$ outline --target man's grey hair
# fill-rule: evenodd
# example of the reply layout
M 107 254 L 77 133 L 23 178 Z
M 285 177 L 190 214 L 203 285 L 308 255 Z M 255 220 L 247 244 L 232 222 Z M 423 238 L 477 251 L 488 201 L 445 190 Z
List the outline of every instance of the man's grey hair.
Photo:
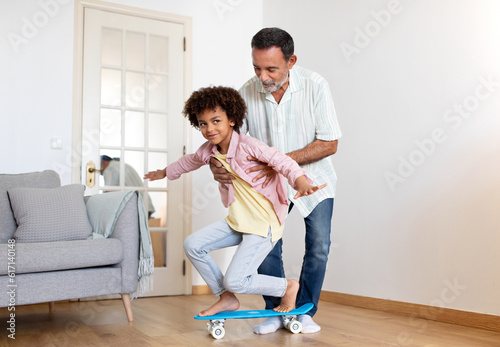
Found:
M 294 53 L 294 45 L 293 38 L 285 31 L 279 28 L 273 27 L 271 28 L 267 28 L 261 29 L 258 33 L 253 36 L 251 43 L 251 48 L 262 49 L 268 49 L 275 46 L 280 48 L 282 50 L 285 60 L 288 61 Z

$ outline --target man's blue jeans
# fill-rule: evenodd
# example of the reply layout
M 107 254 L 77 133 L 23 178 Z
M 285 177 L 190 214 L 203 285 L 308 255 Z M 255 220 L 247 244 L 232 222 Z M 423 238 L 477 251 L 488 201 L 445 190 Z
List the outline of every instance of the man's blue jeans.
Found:
M 297 297 L 296 306 L 299 307 L 306 303 L 312 302 L 315 306 L 308 314 L 312 317 L 317 311 L 319 299 L 325 275 L 330 247 L 331 221 L 333 212 L 334 198 L 321 201 L 308 216 L 304 218 L 306 227 L 305 236 L 305 252 L 299 281 L 300 287 Z M 258 273 L 278 277 L 285 277 L 282 256 L 282 239 L 280 239 L 258 269 Z M 275 297 L 263 296 L 266 303 L 266 309 L 271 309 L 279 305 L 281 298 Z M 293 207 L 293 202 L 289 210 Z

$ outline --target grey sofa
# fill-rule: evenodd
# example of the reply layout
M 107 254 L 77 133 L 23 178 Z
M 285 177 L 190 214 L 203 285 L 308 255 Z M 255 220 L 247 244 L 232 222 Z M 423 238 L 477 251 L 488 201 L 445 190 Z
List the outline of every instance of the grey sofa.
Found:
M 139 244 L 139 225 L 137 209 L 137 196 L 132 197 L 118 218 L 112 235 L 105 239 L 89 239 L 64 241 L 24 243 L 14 239 L 17 226 L 13 213 L 8 191 L 15 187 L 38 188 L 60 188 L 60 178 L 54 170 L 23 174 L 0 174 L 0 264 L 0 282 L 2 289 L 0 293 L 0 307 L 6 307 L 36 303 L 49 302 L 51 310 L 55 301 L 116 294 L 121 294 L 128 320 L 132 322 L 133 318 L 130 302 L 130 294 L 136 292 L 138 284 Z

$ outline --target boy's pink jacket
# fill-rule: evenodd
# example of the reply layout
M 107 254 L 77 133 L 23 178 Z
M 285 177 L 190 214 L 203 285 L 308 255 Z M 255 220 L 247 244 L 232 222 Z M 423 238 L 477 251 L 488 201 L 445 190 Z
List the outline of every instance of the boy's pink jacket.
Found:
M 300 176 L 305 175 L 305 171 L 296 162 L 286 155 L 258 140 L 252 137 L 233 131 L 226 159 L 230 166 L 242 179 L 248 183 L 258 192 L 264 196 L 272 203 L 281 224 L 283 224 L 287 213 L 288 203 L 286 182 L 283 176 L 287 177 L 291 186 L 295 188 L 295 180 Z M 208 164 L 211 158 L 217 150 L 216 146 L 207 140 L 194 154 L 189 154 L 184 156 L 177 161 L 169 165 L 166 169 L 166 175 L 169 180 L 173 180 L 178 178 L 183 174 L 197 169 L 204 165 Z M 252 179 L 259 174 L 260 171 L 248 173 L 244 172 L 259 163 L 247 160 L 248 155 L 254 157 L 260 161 L 266 163 L 282 175 L 275 175 L 265 188 L 261 188 L 266 176 L 253 183 Z M 226 208 L 234 201 L 234 193 L 232 184 L 219 184 L 219 188 L 221 195 L 222 202 Z M 306 176 L 310 184 L 313 182 Z

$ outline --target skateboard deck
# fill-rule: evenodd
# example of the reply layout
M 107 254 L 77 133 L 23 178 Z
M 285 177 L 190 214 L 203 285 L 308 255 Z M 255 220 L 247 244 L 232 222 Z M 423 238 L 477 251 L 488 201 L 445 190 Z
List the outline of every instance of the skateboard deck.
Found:
M 265 318 L 277 316 L 286 316 L 301 315 L 306 313 L 310 311 L 314 306 L 311 302 L 302 306 L 291 311 L 285 313 L 273 311 L 272 309 L 262 310 L 250 310 L 230 311 L 226 311 L 218 313 L 214 315 L 201 317 L 197 315 L 193 318 L 200 320 L 208 320 L 231 319 L 244 319 L 261 318 Z
M 221 339 L 225 334 L 224 323 L 226 319 L 243 319 L 264 318 L 282 316 L 284 326 L 293 333 L 297 333 L 301 331 L 302 327 L 301 323 L 297 320 L 295 316 L 305 314 L 311 310 L 315 305 L 311 303 L 307 303 L 298 308 L 286 313 L 280 312 L 276 312 L 270 309 L 264 310 L 253 310 L 225 311 L 209 316 L 195 316 L 194 318 L 198 320 L 210 320 L 207 324 L 209 333 L 216 339 Z

